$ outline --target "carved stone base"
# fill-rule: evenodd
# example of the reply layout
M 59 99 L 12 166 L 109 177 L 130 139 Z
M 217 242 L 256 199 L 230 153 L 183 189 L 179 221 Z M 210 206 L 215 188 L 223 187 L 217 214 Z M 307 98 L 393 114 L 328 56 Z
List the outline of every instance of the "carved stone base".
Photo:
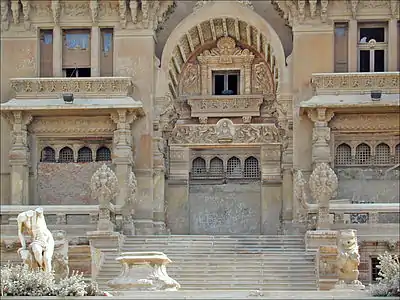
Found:
M 320 246 L 332 246 L 336 245 L 337 235 L 337 231 L 327 230 L 316 230 L 314 231 L 307 231 L 306 235 L 305 236 L 306 250 L 309 252 L 317 251 Z
M 350 283 L 346 283 L 343 281 L 338 281 L 333 289 L 338 291 L 341 290 L 353 290 L 351 291 L 358 290 L 364 290 L 365 288 L 365 286 L 358 280 L 356 280 Z
M 128 290 L 132 291 L 136 290 L 159 291 L 176 291 L 180 288 L 180 284 L 175 280 L 169 277 L 166 270 L 166 265 L 172 261 L 162 252 L 127 252 L 125 253 L 121 253 L 121 256 L 116 259 L 122 264 L 122 270 L 120 275 L 116 278 L 108 282 L 108 285 L 115 290 Z

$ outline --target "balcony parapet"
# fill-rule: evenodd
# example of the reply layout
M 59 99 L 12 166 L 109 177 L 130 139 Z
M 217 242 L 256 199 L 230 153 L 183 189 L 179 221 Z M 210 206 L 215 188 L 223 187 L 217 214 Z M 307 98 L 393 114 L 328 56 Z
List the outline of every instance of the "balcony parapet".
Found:
M 80 98 L 117 98 L 130 96 L 132 92 L 132 81 L 130 77 L 98 77 L 76 78 L 64 78 L 14 78 L 10 79 L 11 87 L 15 95 L 15 99 L 30 99 L 34 98 L 41 99 L 47 99 L 62 98 L 62 94 L 67 93 L 72 93 Z
M 379 91 L 383 94 L 399 94 L 400 86 L 400 72 L 369 72 L 367 73 L 316 73 L 312 74 L 311 84 L 314 90 L 316 95 L 330 95 L 353 94 L 370 94 L 371 91 Z
M 260 115 L 260 106 L 263 101 L 263 95 L 234 95 L 230 96 L 195 96 L 188 98 L 188 103 L 191 108 L 191 117 L 217 117 L 221 118 L 230 117 L 241 117 L 246 116 L 251 117 Z

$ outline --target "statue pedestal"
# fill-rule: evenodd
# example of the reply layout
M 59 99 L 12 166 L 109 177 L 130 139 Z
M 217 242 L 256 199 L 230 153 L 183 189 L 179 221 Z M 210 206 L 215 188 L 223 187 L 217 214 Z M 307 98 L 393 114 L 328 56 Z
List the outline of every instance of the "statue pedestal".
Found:
M 339 281 L 335 284 L 334 291 L 353 291 L 364 290 L 365 288 L 365 287 L 360 281 L 356 280 L 356 281 L 350 283 L 346 283 L 343 281 Z
M 175 280 L 169 277 L 166 270 L 166 265 L 172 261 L 162 252 L 127 252 L 125 253 L 121 253 L 120 257 L 116 258 L 122 265 L 122 272 L 118 277 L 108 282 L 108 285 L 115 290 L 126 290 L 133 291 L 137 290 L 158 291 L 176 291 L 180 288 L 180 284 Z
M 329 230 L 317 230 L 313 231 L 307 231 L 305 236 L 305 240 L 306 248 L 307 252 L 314 252 L 318 251 L 319 247 L 322 246 L 336 246 L 337 236 L 337 231 Z

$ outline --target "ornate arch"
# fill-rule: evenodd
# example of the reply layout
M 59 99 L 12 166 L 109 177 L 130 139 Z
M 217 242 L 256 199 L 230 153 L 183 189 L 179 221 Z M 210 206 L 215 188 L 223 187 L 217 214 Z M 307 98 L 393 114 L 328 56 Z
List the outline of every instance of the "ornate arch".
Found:
M 158 96 L 163 97 L 169 91 L 174 99 L 178 93 L 179 78 L 185 65 L 192 56 L 207 44 L 215 42 L 222 37 L 230 37 L 236 40 L 240 44 L 247 45 L 261 54 L 266 60 L 271 62 L 271 69 L 276 80 L 276 85 L 278 94 L 284 87 L 287 76 L 285 75 L 286 71 L 285 56 L 282 44 L 278 36 L 272 27 L 268 24 L 266 20 L 249 8 L 245 7 L 239 3 L 230 3 L 228 7 L 226 3 L 216 2 L 209 2 L 184 19 L 171 34 L 166 43 L 162 54 L 160 79 L 159 83 Z

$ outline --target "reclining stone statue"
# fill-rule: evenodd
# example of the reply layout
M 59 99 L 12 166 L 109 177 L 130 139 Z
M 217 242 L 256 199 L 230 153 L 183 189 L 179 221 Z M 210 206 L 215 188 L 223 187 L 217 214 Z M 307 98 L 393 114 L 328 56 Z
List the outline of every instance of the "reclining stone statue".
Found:
M 38 207 L 35 211 L 31 210 L 20 213 L 17 218 L 18 228 L 18 237 L 22 246 L 17 251 L 24 263 L 31 268 L 40 268 L 47 272 L 52 272 L 52 259 L 54 251 L 55 242 L 51 233 L 48 229 L 45 221 L 43 209 Z M 24 233 L 30 234 L 32 240 L 27 249 Z

